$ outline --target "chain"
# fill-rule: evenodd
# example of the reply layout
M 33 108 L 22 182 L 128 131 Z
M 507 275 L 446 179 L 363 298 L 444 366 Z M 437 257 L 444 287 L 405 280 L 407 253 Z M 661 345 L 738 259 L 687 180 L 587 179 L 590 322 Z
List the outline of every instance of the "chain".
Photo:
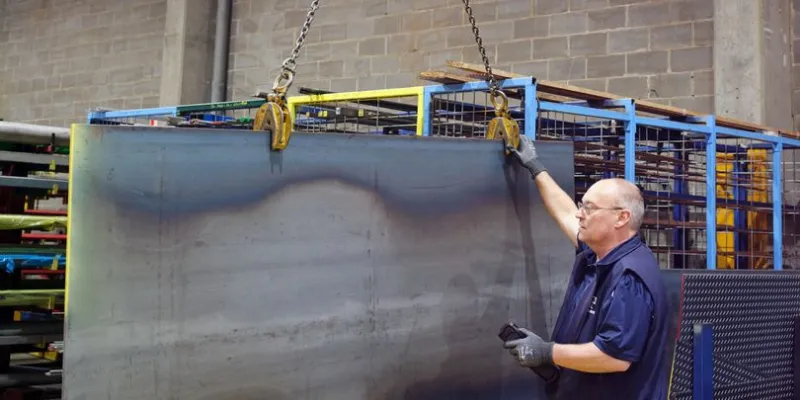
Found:
M 282 94 L 285 94 L 294 77 L 296 65 L 296 59 L 305 41 L 307 35 L 309 31 L 316 12 L 319 7 L 320 0 L 313 0 L 311 4 L 299 36 L 296 41 L 295 46 L 290 56 L 282 64 L 282 69 L 281 73 L 276 80 L 273 86 L 273 90 Z
M 492 96 L 495 97 L 498 95 L 498 86 L 491 67 L 481 38 L 479 32 L 470 4 L 470 0 L 462 0 L 465 6 L 465 9 L 472 27 L 473 32 L 485 67 Z

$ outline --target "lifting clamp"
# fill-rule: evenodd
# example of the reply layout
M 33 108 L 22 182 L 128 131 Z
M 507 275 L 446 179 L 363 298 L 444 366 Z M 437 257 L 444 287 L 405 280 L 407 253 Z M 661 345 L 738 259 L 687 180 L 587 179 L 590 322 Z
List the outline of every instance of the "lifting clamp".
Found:
M 492 96 L 491 101 L 495 109 L 496 116 L 489 123 L 485 137 L 488 140 L 493 140 L 499 135 L 503 140 L 505 147 L 510 145 L 515 149 L 519 149 L 520 135 L 520 128 L 518 123 L 511 116 L 508 110 L 508 100 L 506 96 L 501 90 L 497 92 L 501 95 L 497 96 L 502 99 L 502 103 L 498 105 L 496 97 Z M 507 149 L 505 154 L 509 155 L 510 153 Z
M 490 99 L 495 111 L 496 116 L 490 121 L 484 138 L 488 140 L 493 140 L 500 136 L 503 140 L 505 149 L 509 145 L 516 149 L 519 147 L 520 137 L 520 128 L 518 122 L 511 117 L 508 108 L 508 99 L 505 93 L 500 90 L 488 60 L 470 4 L 470 0 L 462 0 L 476 40 L 486 71 L 486 75 L 489 83 Z M 506 149 L 506 156 L 511 153 Z M 499 104 L 497 98 L 501 99 Z
M 297 57 L 310 28 L 316 11 L 319 7 L 320 0 L 313 0 L 306 19 L 291 55 L 283 62 L 280 74 L 275 79 L 271 93 L 259 93 L 255 96 L 267 100 L 257 111 L 253 125 L 253 131 L 271 131 L 271 150 L 284 150 L 288 145 L 293 127 L 293 117 L 288 107 L 288 102 L 286 96 L 294 78 Z
M 280 88 L 276 85 L 273 89 L 273 93 L 259 93 L 258 97 L 263 97 L 266 101 L 258 110 L 254 119 L 253 130 L 258 131 L 271 131 L 271 146 L 272 150 L 283 150 L 287 147 L 290 137 L 293 124 L 289 109 L 286 101 L 285 92 L 279 92 Z M 282 74 L 278 79 L 280 80 L 284 75 Z M 288 88 L 287 84 L 284 88 Z

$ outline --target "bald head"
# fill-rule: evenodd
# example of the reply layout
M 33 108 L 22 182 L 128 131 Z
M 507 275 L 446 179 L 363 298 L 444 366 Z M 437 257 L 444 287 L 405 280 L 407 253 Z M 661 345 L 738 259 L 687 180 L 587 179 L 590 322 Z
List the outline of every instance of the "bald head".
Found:
M 618 178 L 610 178 L 598 181 L 593 185 L 592 189 L 602 198 L 607 201 L 610 206 L 619 207 L 624 209 L 630 211 L 630 229 L 634 231 L 638 231 L 642 224 L 644 215 L 644 206 L 641 192 L 636 185 L 624 179 Z

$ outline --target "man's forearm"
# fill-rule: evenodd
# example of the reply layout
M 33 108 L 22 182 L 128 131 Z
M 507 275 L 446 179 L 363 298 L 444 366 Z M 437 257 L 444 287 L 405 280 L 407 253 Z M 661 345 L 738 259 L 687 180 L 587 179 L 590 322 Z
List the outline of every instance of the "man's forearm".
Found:
M 555 221 L 572 242 L 577 245 L 576 240 L 578 225 L 575 215 L 577 211 L 577 206 L 574 201 L 557 183 L 546 171 L 536 175 L 535 181 L 546 208 Z
M 609 356 L 603 352 L 593 343 L 586 343 L 584 344 L 555 344 L 553 347 L 553 363 L 559 366 L 570 369 L 590 373 L 603 373 L 622 372 L 628 369 L 630 362 L 619 360 Z

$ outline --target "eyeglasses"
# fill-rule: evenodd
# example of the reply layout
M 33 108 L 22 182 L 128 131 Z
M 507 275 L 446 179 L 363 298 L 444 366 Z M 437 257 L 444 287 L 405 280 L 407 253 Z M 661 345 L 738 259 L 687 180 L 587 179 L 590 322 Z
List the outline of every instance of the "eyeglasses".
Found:
M 577 202 L 578 210 L 583 212 L 587 214 L 591 214 L 599 210 L 622 210 L 625 208 L 619 207 L 600 207 L 592 205 L 586 205 L 581 202 Z

